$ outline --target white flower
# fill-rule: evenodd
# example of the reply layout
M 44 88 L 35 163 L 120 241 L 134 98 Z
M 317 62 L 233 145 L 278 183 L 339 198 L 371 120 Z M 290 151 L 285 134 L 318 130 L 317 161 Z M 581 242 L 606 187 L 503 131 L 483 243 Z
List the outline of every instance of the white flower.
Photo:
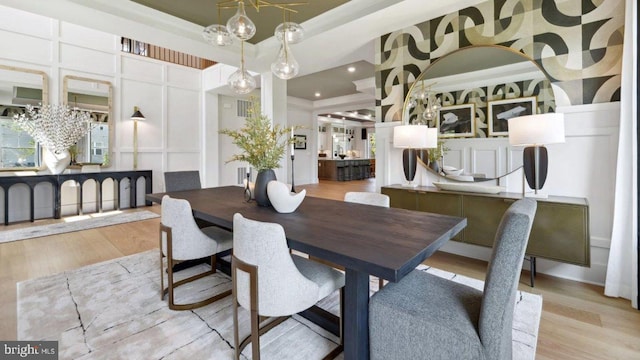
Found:
M 14 120 L 21 128 L 32 136 L 42 146 L 53 152 L 58 153 L 68 149 L 89 132 L 93 126 L 90 120 L 90 113 L 71 109 L 65 105 L 44 105 L 38 109 L 27 104 L 25 113 L 14 116 Z

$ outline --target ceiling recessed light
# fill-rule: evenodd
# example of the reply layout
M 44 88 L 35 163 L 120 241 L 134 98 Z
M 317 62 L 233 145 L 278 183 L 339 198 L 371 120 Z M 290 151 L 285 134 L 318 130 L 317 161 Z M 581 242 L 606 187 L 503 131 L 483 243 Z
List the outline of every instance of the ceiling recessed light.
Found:
M 347 70 L 352 73 L 356 71 L 356 68 L 353 66 L 349 66 Z
M 320 97 L 321 95 L 321 93 L 319 92 L 315 92 L 315 97 Z

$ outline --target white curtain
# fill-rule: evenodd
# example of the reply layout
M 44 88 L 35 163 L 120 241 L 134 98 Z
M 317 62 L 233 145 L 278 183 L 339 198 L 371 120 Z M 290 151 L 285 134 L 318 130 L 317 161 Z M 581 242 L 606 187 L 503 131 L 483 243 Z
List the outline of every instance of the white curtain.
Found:
M 637 52 L 637 0 L 626 0 L 625 15 L 624 48 L 623 53 L 622 68 L 621 111 L 615 191 L 613 224 L 610 249 L 604 295 L 631 299 L 633 308 L 638 308 L 638 294 L 637 281 L 638 269 L 637 246 L 638 225 L 637 160 Z

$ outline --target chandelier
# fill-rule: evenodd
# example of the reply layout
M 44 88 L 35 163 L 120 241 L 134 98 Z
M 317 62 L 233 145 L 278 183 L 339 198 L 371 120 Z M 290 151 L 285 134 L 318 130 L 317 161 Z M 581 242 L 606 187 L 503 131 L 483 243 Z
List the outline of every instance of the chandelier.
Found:
M 251 92 L 256 88 L 256 81 L 245 68 L 244 53 L 244 42 L 252 38 L 256 32 L 256 26 L 246 14 L 244 0 L 224 0 L 217 3 L 219 23 L 220 10 L 237 8 L 236 14 L 227 21 L 226 25 L 214 24 L 205 28 L 202 35 L 208 43 L 219 46 L 227 46 L 232 44 L 234 39 L 240 40 L 241 54 L 240 67 L 228 78 L 227 83 L 235 93 L 244 94 Z M 301 41 L 304 36 L 304 30 L 299 24 L 287 21 L 286 16 L 298 12 L 290 7 L 306 4 L 306 2 L 295 2 L 273 3 L 263 0 L 249 0 L 249 4 L 259 12 L 261 7 L 275 7 L 281 9 L 283 13 L 283 22 L 277 26 L 274 32 L 275 37 L 281 44 L 277 57 L 271 65 L 272 72 L 278 77 L 285 80 L 295 77 L 299 71 L 299 65 L 293 56 L 289 46 Z
M 425 88 L 424 82 L 422 82 L 420 90 L 412 94 L 409 104 L 409 108 L 416 109 L 418 116 L 416 120 L 416 124 L 432 124 L 436 117 L 439 109 L 441 108 L 440 99 L 436 97 L 435 93 L 431 91 L 431 86 L 436 84 L 431 84 Z

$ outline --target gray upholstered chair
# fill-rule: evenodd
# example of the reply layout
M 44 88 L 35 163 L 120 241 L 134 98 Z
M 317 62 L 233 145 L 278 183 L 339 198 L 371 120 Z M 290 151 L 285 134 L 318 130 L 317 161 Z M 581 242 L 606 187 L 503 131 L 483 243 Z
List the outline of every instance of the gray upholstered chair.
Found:
M 389 196 L 380 193 L 366 192 L 347 192 L 344 197 L 344 201 L 348 202 L 372 205 L 383 207 L 390 207 L 390 201 Z
M 347 192 L 344 197 L 344 201 L 347 202 L 357 203 L 376 206 L 385 207 L 390 207 L 390 199 L 388 195 L 383 194 L 379 193 L 367 192 Z M 384 285 L 384 280 L 381 278 L 379 278 L 378 283 L 380 290 Z
M 537 205 L 534 199 L 524 199 L 513 203 L 504 214 L 497 232 L 484 286 L 484 291 L 479 290 L 420 271 L 415 270 L 398 282 L 389 284 L 370 299 L 370 309 L 369 326 L 371 359 L 485 359 L 495 360 L 512 358 L 512 326 L 516 292 L 524 255 Z
M 232 249 L 233 237 L 232 233 L 221 228 L 215 227 L 198 228 L 193 217 L 191 207 L 188 201 L 181 199 L 175 199 L 165 195 L 162 200 L 161 208 L 160 245 L 161 300 L 168 293 L 169 308 L 175 310 L 188 310 L 209 304 L 230 294 L 230 290 L 212 296 L 206 299 L 197 302 L 185 304 L 176 304 L 174 300 L 174 291 L 176 287 L 201 278 L 216 272 L 216 254 Z M 177 261 L 182 261 L 202 258 L 203 257 L 211 257 L 211 269 L 207 271 L 179 281 L 174 281 L 174 266 Z M 164 289 L 164 276 L 165 270 L 168 274 L 167 279 L 168 287 Z M 163 262 L 163 256 L 167 258 L 166 271 Z
M 182 171 L 166 172 L 164 173 L 165 185 L 165 191 L 168 192 L 201 189 L 201 184 L 199 172 L 198 170 L 188 171 Z
M 239 359 L 242 351 L 248 343 L 252 342 L 252 360 L 260 360 L 260 335 L 287 319 L 289 316 L 310 308 L 320 300 L 340 289 L 341 300 L 345 279 L 344 274 L 328 266 L 291 254 L 287 245 L 284 229 L 279 224 L 262 222 L 244 218 L 241 214 L 235 213 L 233 221 L 234 248 L 232 258 L 233 300 L 235 359 Z M 239 337 L 238 305 L 250 312 L 251 335 L 241 341 Z M 336 356 L 343 349 L 339 345 L 330 355 Z M 265 317 L 278 317 L 275 319 L 262 319 Z

